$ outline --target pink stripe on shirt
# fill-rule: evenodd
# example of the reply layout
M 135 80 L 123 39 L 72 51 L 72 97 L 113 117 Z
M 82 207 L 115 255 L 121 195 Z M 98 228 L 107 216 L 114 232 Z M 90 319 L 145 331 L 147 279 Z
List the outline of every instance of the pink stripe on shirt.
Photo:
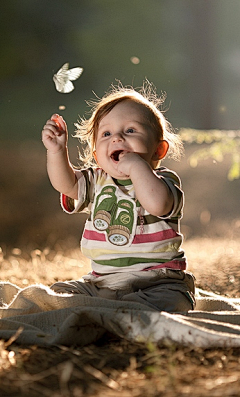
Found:
M 166 230 L 160 231 L 155 233 L 147 234 L 143 234 L 135 235 L 134 239 L 133 240 L 133 244 L 147 243 L 151 242 L 162 241 L 170 239 L 176 237 L 178 237 L 178 234 L 172 229 L 168 229 Z
M 99 241 L 106 241 L 105 234 L 103 233 L 101 233 L 85 229 L 83 236 L 85 239 Z
M 174 238 L 174 237 L 178 237 L 178 234 L 172 229 L 167 229 L 169 230 L 165 230 L 154 233 L 149 234 L 145 234 L 135 235 L 134 239 L 133 240 L 133 244 L 139 244 L 153 242 L 162 241 Z M 106 233 L 100 233 L 98 232 L 85 229 L 83 236 L 85 239 L 99 241 L 106 241 L 105 234 Z

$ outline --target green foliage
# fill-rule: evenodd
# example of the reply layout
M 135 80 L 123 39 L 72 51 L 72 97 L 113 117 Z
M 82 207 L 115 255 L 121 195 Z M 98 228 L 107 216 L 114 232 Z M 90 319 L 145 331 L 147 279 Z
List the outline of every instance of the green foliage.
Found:
M 204 147 L 197 150 L 193 152 L 189 159 L 191 167 L 196 167 L 200 161 L 206 160 L 210 158 L 217 162 L 222 162 L 225 156 L 229 155 L 231 159 L 231 163 L 230 168 L 228 172 L 228 179 L 231 181 L 240 177 L 240 131 L 229 131 L 213 130 L 205 131 L 201 130 L 185 129 L 180 130 L 180 135 L 183 141 L 184 142 L 190 144 L 196 143 L 200 145 L 205 144 Z

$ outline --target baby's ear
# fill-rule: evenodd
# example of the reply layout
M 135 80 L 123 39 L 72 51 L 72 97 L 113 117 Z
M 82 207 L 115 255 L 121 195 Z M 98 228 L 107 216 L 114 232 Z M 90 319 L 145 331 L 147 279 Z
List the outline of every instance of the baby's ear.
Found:
M 158 146 L 156 152 L 154 153 L 153 160 L 159 160 L 165 157 L 169 148 L 169 143 L 165 140 L 161 140 L 163 141 L 160 141 Z
M 96 150 L 94 150 L 93 153 L 94 158 L 96 162 L 97 164 L 98 162 L 96 152 Z

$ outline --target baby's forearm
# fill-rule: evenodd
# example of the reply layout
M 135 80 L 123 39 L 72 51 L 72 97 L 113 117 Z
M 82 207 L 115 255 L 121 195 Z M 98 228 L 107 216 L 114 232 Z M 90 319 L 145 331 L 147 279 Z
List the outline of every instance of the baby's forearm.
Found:
M 48 150 L 47 153 L 47 169 L 50 181 L 54 188 L 58 191 L 74 199 L 78 199 L 78 191 L 76 175 L 70 162 L 67 149 L 61 150 L 56 153 L 54 153 Z
M 142 162 L 138 164 L 138 166 L 133 168 L 131 172 L 131 179 L 134 186 L 136 197 L 140 203 L 147 211 L 153 215 L 158 216 L 163 216 L 168 214 L 172 210 L 173 204 L 173 197 L 171 192 L 166 184 L 159 178 L 154 174 L 150 166 L 146 162 Z

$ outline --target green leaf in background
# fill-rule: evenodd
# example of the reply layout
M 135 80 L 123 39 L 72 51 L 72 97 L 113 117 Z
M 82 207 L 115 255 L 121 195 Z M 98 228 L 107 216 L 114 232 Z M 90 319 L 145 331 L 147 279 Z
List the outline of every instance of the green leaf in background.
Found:
M 205 144 L 206 145 L 202 148 L 194 151 L 189 158 L 189 162 L 191 167 L 197 167 L 198 163 L 202 161 L 206 160 L 210 158 L 217 162 L 222 162 L 227 154 L 231 157 L 231 166 L 228 173 L 228 179 L 231 181 L 240 177 L 240 131 L 231 131 L 211 130 L 207 131 L 188 129 L 180 129 L 180 135 L 183 141 L 188 144 L 192 144 L 195 143 L 201 145 Z
M 232 164 L 228 174 L 228 179 L 231 181 L 240 177 L 240 155 L 237 153 L 235 153 L 232 158 Z

